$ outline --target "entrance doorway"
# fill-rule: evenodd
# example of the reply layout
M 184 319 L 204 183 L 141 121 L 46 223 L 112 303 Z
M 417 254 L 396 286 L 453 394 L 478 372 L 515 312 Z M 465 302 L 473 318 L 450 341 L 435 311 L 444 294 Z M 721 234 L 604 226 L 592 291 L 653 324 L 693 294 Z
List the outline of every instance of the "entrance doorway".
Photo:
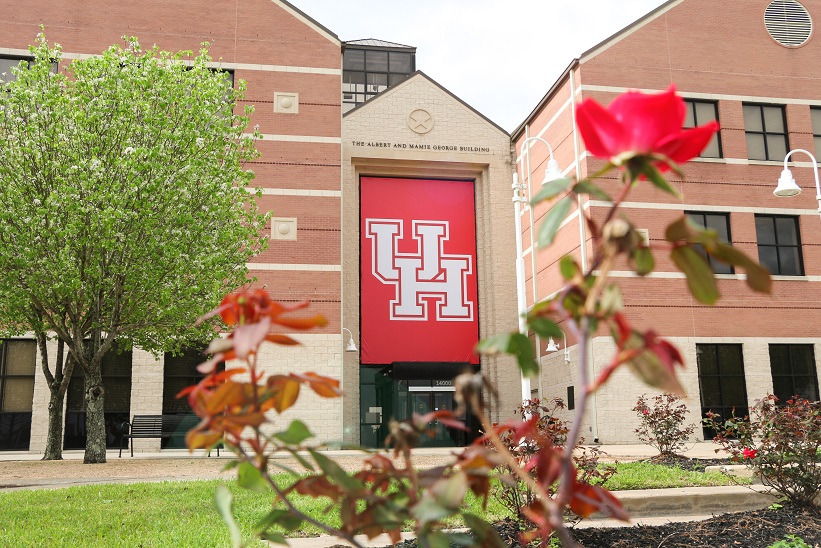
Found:
M 413 412 L 420 415 L 435 411 L 448 410 L 453 411 L 456 407 L 454 399 L 454 392 L 452 386 L 447 390 L 431 390 L 428 380 L 428 387 L 419 387 L 409 386 L 407 414 L 409 418 Z M 430 425 L 433 436 L 421 436 L 420 441 L 420 446 L 435 447 L 443 447 L 464 446 L 466 442 L 466 432 L 460 430 L 447 427 L 437 421 Z M 423 388 L 420 391 L 414 388 Z M 461 419 L 465 419 L 464 414 Z

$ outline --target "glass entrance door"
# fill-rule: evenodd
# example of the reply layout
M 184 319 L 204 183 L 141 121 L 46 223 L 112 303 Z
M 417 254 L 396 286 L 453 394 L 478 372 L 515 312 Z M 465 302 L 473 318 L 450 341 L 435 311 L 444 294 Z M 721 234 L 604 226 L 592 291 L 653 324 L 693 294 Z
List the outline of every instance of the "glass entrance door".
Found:
M 454 391 L 410 391 L 409 396 L 410 409 L 408 414 L 415 413 L 421 415 L 434 411 L 455 410 Z M 424 435 L 420 437 L 420 447 L 443 447 L 464 446 L 466 442 L 465 432 L 460 430 L 447 427 L 437 421 L 431 424 L 430 428 L 433 433 L 432 437 Z M 464 416 L 460 417 L 464 422 Z

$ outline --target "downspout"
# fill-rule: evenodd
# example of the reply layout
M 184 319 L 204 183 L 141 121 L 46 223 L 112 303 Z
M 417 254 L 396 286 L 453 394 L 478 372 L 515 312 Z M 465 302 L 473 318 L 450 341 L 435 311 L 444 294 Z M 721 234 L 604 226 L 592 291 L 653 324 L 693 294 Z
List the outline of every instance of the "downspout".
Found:
M 577 179 L 581 177 L 580 146 L 580 140 L 576 120 L 576 90 L 574 70 L 579 64 L 578 59 L 569 72 L 572 115 L 572 119 L 575 166 Z M 582 195 L 577 195 L 577 204 L 579 215 L 579 228 L 581 263 L 582 271 L 587 271 L 588 261 L 586 243 L 587 239 Z M 598 416 L 596 392 L 592 392 L 589 397 L 591 416 L 592 435 L 594 443 L 599 444 L 598 425 Z M 588 352 L 587 375 L 590 380 L 594 379 L 595 362 L 592 338 L 588 341 Z
M 534 211 L 532 206 L 529 206 L 530 251 L 531 269 L 532 282 L 533 306 L 538 300 L 535 249 L 535 230 Z M 532 176 L 530 156 L 531 142 L 527 142 L 526 152 L 522 152 L 526 154 L 525 168 L 527 172 L 527 199 L 529 204 L 532 199 Z M 535 338 L 535 343 L 539 364 L 541 367 L 541 342 L 538 334 L 534 334 Z M 530 139 L 529 124 L 525 126 L 525 139 Z M 540 366 L 539 381 L 539 396 L 541 399 L 541 368 Z

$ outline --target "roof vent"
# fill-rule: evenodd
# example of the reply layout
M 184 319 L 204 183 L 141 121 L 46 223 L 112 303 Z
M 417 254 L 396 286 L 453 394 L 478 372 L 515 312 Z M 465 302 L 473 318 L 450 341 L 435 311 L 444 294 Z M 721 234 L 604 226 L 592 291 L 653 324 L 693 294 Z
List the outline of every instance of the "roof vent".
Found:
M 766 29 L 773 39 L 783 46 L 790 47 L 799 47 L 808 41 L 812 33 L 812 21 L 809 13 L 802 4 L 794 0 L 774 0 L 767 6 L 764 17 Z

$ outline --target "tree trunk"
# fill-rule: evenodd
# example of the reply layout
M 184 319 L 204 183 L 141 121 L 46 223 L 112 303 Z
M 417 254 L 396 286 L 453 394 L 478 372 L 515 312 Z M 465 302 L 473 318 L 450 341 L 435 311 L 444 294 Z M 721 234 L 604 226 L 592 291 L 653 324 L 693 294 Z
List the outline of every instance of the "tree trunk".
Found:
M 104 389 L 102 385 L 101 365 L 97 362 L 96 367 L 89 367 L 85 372 L 85 384 L 86 431 L 87 437 L 84 458 L 84 464 L 106 463 L 106 438 L 104 414 Z
M 47 441 L 44 455 L 42 460 L 62 460 L 63 436 L 63 423 L 64 393 L 52 389 L 48 408 L 49 412 Z

